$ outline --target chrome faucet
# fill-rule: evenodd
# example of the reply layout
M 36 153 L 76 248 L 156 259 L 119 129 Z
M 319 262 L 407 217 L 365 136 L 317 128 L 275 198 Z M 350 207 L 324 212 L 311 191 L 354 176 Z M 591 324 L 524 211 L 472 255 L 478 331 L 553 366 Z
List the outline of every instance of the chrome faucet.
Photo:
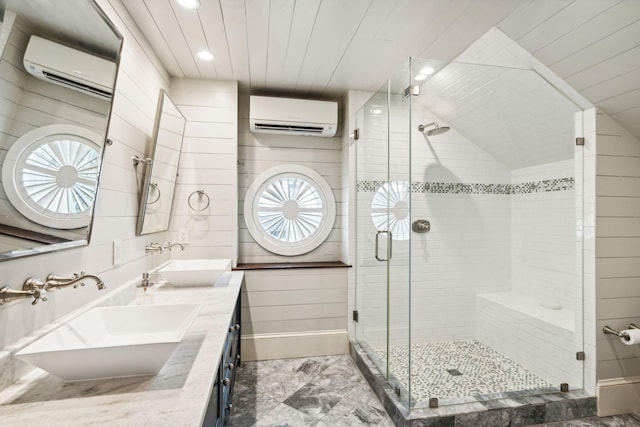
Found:
M 53 291 L 71 286 L 75 288 L 86 285 L 82 282 L 86 279 L 90 279 L 94 280 L 99 291 L 106 288 L 106 287 L 103 281 L 98 276 L 91 274 L 86 274 L 83 272 L 75 273 L 69 278 L 49 274 L 45 281 L 35 278 L 30 278 L 25 281 L 23 285 L 23 291 L 30 292 L 31 290 L 34 294 L 34 300 L 31 305 L 35 305 L 40 300 L 47 301 L 46 295 L 48 291 Z
M 72 286 L 76 288 L 79 286 L 84 286 L 84 279 L 91 279 L 95 281 L 99 291 L 106 288 L 104 282 L 97 275 L 81 273 L 74 273 L 72 277 L 68 278 L 57 276 L 49 273 L 45 281 L 32 277 L 26 280 L 24 283 L 21 291 L 10 289 L 7 286 L 0 288 L 0 305 L 15 299 L 29 297 L 33 297 L 32 305 L 37 304 L 40 300 L 47 301 L 47 292 Z
M 180 243 L 174 243 L 168 242 L 164 247 L 164 249 L 168 249 L 170 252 L 172 248 L 178 245 L 183 252 L 185 249 L 186 244 Z
M 106 288 L 104 281 L 96 275 L 90 274 L 85 274 L 85 272 L 81 272 L 79 273 L 75 273 L 69 278 L 58 276 L 51 274 L 48 275 L 45 282 L 42 282 L 37 279 L 32 278 L 27 280 L 23 287 L 23 291 L 27 286 L 27 288 L 34 285 L 39 285 L 38 287 L 44 287 L 48 289 L 54 290 L 73 286 L 73 288 L 78 288 L 78 286 L 85 286 L 84 279 L 92 279 L 96 284 L 99 291 Z
M 163 252 L 165 248 L 162 244 L 153 242 L 155 243 L 146 244 L 145 251 L 147 252 L 151 252 L 158 251 L 161 253 Z

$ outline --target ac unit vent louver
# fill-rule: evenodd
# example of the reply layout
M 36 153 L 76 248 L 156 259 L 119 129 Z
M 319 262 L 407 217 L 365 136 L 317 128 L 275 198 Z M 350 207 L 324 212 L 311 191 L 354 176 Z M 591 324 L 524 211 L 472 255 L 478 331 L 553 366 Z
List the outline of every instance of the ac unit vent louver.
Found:
M 270 131 L 285 132 L 303 132 L 316 133 L 321 134 L 325 128 L 321 127 L 299 126 L 291 125 L 284 125 L 261 123 L 255 123 L 255 129 L 258 130 Z
M 44 71 L 43 74 L 46 79 L 54 83 L 64 86 L 69 86 L 74 88 L 83 92 L 89 92 L 94 95 L 107 99 L 111 99 L 112 93 L 107 91 L 101 90 L 92 86 L 71 80 L 59 75 L 52 73 Z

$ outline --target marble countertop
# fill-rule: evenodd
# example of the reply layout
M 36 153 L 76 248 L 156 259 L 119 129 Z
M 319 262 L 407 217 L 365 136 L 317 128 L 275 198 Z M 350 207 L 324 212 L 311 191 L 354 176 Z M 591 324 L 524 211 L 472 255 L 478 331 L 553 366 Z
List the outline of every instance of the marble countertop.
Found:
M 243 272 L 230 272 L 224 274 L 217 282 L 215 287 L 190 287 L 174 288 L 169 285 L 153 290 L 153 304 L 172 303 L 195 303 L 202 304 L 199 313 L 180 344 L 159 373 L 153 376 L 87 381 L 67 383 L 37 368 L 14 384 L 0 392 L 0 425 L 26 427 L 47 425 L 52 426 L 167 426 L 176 427 L 201 426 L 209 399 L 235 303 L 243 278 Z

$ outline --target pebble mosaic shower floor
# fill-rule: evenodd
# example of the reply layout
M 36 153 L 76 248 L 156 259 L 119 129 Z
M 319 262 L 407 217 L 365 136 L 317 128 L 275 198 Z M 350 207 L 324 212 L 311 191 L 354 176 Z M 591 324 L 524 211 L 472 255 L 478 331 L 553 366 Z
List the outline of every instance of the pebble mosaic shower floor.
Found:
M 416 401 L 427 402 L 429 398 L 448 399 L 531 389 L 543 389 L 555 386 L 535 375 L 500 353 L 476 340 L 461 340 L 457 341 L 413 344 L 411 356 L 412 372 L 411 394 Z M 390 369 L 403 388 L 408 389 L 408 371 L 409 345 L 395 345 L 390 348 Z M 386 348 L 375 348 L 375 353 L 380 360 L 384 360 Z

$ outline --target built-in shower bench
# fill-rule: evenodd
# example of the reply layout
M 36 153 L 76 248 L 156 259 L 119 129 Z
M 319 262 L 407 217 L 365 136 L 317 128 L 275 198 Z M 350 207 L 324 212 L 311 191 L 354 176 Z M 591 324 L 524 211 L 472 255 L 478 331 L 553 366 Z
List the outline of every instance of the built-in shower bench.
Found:
M 573 332 L 575 331 L 575 313 L 572 308 L 557 306 L 548 303 L 542 299 L 510 291 L 481 294 L 477 295 L 479 306 L 485 300 L 499 306 L 493 308 L 498 310 L 500 306 L 507 310 L 512 310 L 519 313 L 550 324 L 555 328 L 561 328 Z M 481 306 L 485 308 L 492 307 L 488 303 Z
M 567 384 L 571 390 L 582 389 L 584 363 L 577 355 L 584 350 L 581 324 L 577 323 L 576 318 L 581 318 L 582 314 L 570 308 L 551 309 L 545 300 L 513 292 L 497 292 L 477 295 L 476 302 L 476 326 L 475 335 L 478 340 L 506 356 L 534 374 L 542 378 L 555 387 L 560 388 L 561 384 Z

